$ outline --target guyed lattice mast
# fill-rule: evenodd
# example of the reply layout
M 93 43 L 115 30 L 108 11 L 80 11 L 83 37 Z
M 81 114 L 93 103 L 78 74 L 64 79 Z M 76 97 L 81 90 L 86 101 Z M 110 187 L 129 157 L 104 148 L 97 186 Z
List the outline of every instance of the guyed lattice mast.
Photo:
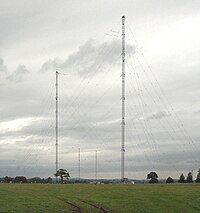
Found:
M 56 173 L 58 170 L 58 71 L 56 71 L 56 129 L 55 127 L 56 135 L 56 145 L 55 143 L 56 147 Z M 57 177 L 56 180 L 57 182 Z
M 122 115 L 121 132 L 121 180 L 124 181 L 124 170 L 125 162 L 124 164 L 125 146 L 125 16 L 122 16 Z

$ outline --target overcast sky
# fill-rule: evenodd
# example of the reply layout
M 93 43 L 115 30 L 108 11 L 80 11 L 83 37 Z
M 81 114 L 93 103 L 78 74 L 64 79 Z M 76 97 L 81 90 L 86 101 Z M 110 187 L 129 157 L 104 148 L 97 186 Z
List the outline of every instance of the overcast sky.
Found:
M 200 0 L 194 0 L 100 0 L 72 0 L 33 0 L 9 0 L 5 1 L 0 0 L 0 115 L 0 176 L 14 176 L 18 175 L 47 177 L 52 176 L 55 171 L 55 69 L 65 75 L 59 75 L 59 167 L 68 169 L 72 177 L 78 177 L 78 148 L 81 148 L 81 178 L 95 178 L 95 151 L 98 151 L 98 178 L 120 178 L 121 120 L 121 16 L 126 15 L 126 133 L 125 176 L 129 178 L 136 178 L 145 179 L 148 172 L 156 171 L 161 179 L 170 176 L 178 178 L 182 172 L 186 175 L 189 171 L 194 170 L 194 176 L 200 165 L 199 131 L 200 121 L 200 91 L 199 87 L 200 79 L 200 32 L 199 28 L 200 18 Z

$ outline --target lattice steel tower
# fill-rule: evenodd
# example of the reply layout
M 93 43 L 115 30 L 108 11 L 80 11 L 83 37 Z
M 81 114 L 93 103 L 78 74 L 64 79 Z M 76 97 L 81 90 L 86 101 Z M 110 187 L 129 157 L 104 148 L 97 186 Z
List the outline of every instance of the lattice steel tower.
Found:
M 124 170 L 125 162 L 124 164 L 125 152 L 125 16 L 122 16 L 122 112 L 121 135 L 121 177 L 122 183 L 124 180 Z
M 56 129 L 55 127 L 56 135 L 56 145 L 55 143 L 56 147 L 56 173 L 58 170 L 58 71 L 56 71 Z M 56 181 L 57 183 L 57 179 L 56 177 Z

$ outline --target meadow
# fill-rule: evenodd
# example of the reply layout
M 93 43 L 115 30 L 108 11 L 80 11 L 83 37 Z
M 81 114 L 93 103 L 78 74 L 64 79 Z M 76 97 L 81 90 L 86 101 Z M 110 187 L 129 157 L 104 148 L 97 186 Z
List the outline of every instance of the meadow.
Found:
M 93 212 L 132 213 L 200 213 L 200 184 L 157 184 L 153 185 L 147 184 L 130 185 L 110 184 L 99 185 L 87 184 L 10 184 L 2 183 L 0 186 L 0 212 L 15 212 L 24 213 L 29 212 L 33 213 L 58 212 L 82 212 L 86 213 Z

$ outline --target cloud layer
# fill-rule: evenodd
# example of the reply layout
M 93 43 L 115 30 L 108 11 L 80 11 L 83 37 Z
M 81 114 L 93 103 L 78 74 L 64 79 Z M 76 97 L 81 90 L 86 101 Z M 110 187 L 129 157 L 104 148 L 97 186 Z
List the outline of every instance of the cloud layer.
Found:
M 145 178 L 147 173 L 152 170 L 157 171 L 162 179 L 167 176 L 178 177 L 180 173 L 198 169 L 200 164 L 199 157 L 199 98 L 199 67 L 199 38 L 200 32 L 196 27 L 200 21 L 199 10 L 199 1 L 153 1 L 153 6 L 151 1 L 107 1 L 99 3 L 98 1 L 42 1 L 37 0 L 28 4 L 23 0 L 15 2 L 11 1 L 1 2 L 0 6 L 4 12 L 0 13 L 0 24 L 2 31 L 0 38 L 1 49 L 0 62 L 0 143 L 1 147 L 0 158 L 0 176 L 10 175 L 43 176 L 51 176 L 55 169 L 55 70 L 59 70 L 59 137 L 59 167 L 68 169 L 72 177 L 76 177 L 78 173 L 77 152 L 81 147 L 81 177 L 94 177 L 95 151 L 98 151 L 98 160 L 99 177 L 106 178 L 113 178 L 120 177 L 121 113 L 121 40 L 120 36 L 121 20 L 116 23 L 116 19 L 120 18 L 123 12 L 127 16 L 126 29 L 126 157 L 126 176 L 132 178 Z M 150 68 L 143 56 L 144 54 L 150 63 Z
M 101 72 L 102 69 L 106 69 L 104 68 L 109 65 L 116 64 L 116 62 L 120 63 L 121 47 L 121 41 L 119 40 L 112 40 L 111 42 L 107 42 L 102 44 L 97 44 L 94 40 L 90 40 L 85 43 L 85 44 L 80 46 L 77 51 L 68 56 L 68 58 L 63 62 L 62 62 L 57 59 L 49 60 L 42 65 L 41 71 L 44 72 L 49 71 L 62 70 L 65 72 L 69 72 L 78 73 L 78 74 L 83 76 L 87 75 L 94 74 L 97 72 Z M 135 53 L 135 47 L 131 45 L 127 45 L 128 52 L 126 54 L 131 55 Z

